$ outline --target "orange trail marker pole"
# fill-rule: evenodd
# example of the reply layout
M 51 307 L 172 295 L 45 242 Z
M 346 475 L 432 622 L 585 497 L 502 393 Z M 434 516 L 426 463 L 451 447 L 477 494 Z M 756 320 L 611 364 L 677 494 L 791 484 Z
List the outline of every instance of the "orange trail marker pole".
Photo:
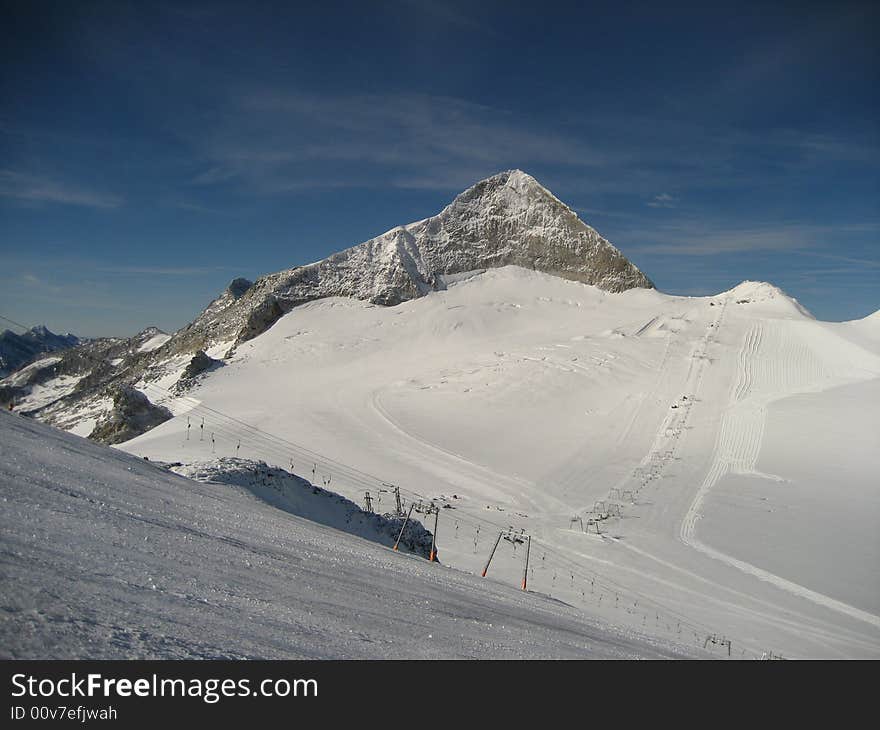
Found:
M 482 572 L 482 577 L 485 577 L 487 573 L 490 564 L 498 545 L 503 534 L 503 532 L 499 532 L 489 557 L 485 566 Z
M 409 511 L 404 521 L 397 539 L 393 547 L 393 551 L 398 551 L 398 547 L 404 531 L 407 524 L 409 520 L 415 504 L 411 504 Z
M 527 590 L 527 580 L 529 563 L 530 545 L 531 540 L 530 535 L 527 538 L 527 544 L 525 560 L 525 564 L 522 582 L 522 590 L 525 591 Z
M 436 562 L 436 540 L 438 523 L 439 515 L 439 508 L 435 507 L 434 509 L 435 519 L 434 529 L 432 537 L 432 542 L 430 554 L 429 559 L 430 562 Z

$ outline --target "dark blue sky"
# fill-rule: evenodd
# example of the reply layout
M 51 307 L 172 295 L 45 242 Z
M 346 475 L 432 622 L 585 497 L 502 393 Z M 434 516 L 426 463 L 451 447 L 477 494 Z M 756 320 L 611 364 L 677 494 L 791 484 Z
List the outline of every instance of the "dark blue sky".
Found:
M 497 171 L 517 167 L 534 175 L 642 268 L 663 291 L 685 294 L 717 293 L 747 278 L 773 281 L 823 319 L 861 318 L 880 307 L 880 143 L 876 3 L 692 3 L 528 3 L 439 0 L 288 3 L 34 2 L 2 2 L 0 49 L 0 315 L 86 335 L 130 334 L 152 323 L 170 331 L 184 325 L 235 276 L 252 277 L 318 259 L 399 225 L 437 213 L 458 191 Z

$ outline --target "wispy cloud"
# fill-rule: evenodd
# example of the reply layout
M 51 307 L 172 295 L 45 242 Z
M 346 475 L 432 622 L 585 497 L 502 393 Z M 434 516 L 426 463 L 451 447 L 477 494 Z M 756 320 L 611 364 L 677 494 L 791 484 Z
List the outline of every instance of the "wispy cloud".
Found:
M 236 171 L 230 168 L 216 167 L 212 167 L 195 176 L 191 181 L 195 185 L 209 185 L 226 182 L 237 177 Z
M 583 216 L 591 216 L 616 219 L 632 219 L 633 215 L 629 212 L 625 212 L 620 210 L 613 210 L 588 207 L 574 205 L 570 205 L 571 208 Z M 589 221 L 584 221 L 588 223 Z
M 171 203 L 171 207 L 190 212 L 215 215 L 224 213 L 225 211 L 195 203 L 193 203 L 186 201 L 178 200 Z
M 57 296 L 63 293 L 63 288 L 41 276 L 37 276 L 32 272 L 26 272 L 15 279 L 15 283 L 32 294 L 40 296 Z M 12 276 L 5 284 L 8 287 L 12 280 Z
M 493 36 L 498 35 L 497 31 L 490 26 L 479 21 L 460 7 L 450 2 L 443 2 L 439 0 L 398 0 L 404 5 L 409 6 L 418 11 L 420 14 L 430 16 L 435 19 L 462 29 L 474 31 Z
M 44 177 L 37 176 L 6 169 L 0 171 L 0 197 L 10 198 L 37 203 L 54 203 L 105 209 L 118 208 L 123 202 L 119 196 L 103 193 L 64 183 Z
M 797 251 L 797 255 L 836 261 L 852 264 L 856 267 L 863 270 L 864 268 L 873 269 L 880 268 L 880 259 L 868 259 L 844 256 L 815 251 Z M 847 267 L 847 271 L 855 270 L 852 267 Z
M 25 273 L 14 276 L 19 283 L 44 284 L 60 280 L 67 283 L 66 275 L 76 271 L 74 278 L 81 280 L 83 275 L 99 274 L 122 275 L 149 275 L 173 277 L 182 276 L 207 275 L 220 272 L 239 272 L 247 267 L 228 265 L 205 265 L 189 260 L 178 265 L 167 265 L 148 263 L 117 263 L 73 250 L 67 249 L 63 244 L 57 243 L 55 247 L 55 253 L 30 254 L 25 246 L 10 252 L 3 260 L 10 266 L 4 270 L 7 274 L 13 271 Z M 109 281 L 110 277 L 98 277 L 103 281 Z
M 279 192 L 307 187 L 386 186 L 405 188 L 459 189 L 503 168 L 536 165 L 576 165 L 582 168 L 610 163 L 611 154 L 571 136 L 547 130 L 534 131 L 510 112 L 454 98 L 417 94 L 318 96 L 270 90 L 237 97 L 219 123 L 209 133 L 192 131 L 191 140 L 206 167 L 192 182 L 205 185 L 238 181 L 264 192 Z
M 701 222 L 685 221 L 640 229 L 630 229 L 623 232 L 623 237 L 634 244 L 626 247 L 627 253 L 644 254 L 661 254 L 687 256 L 709 256 L 718 254 L 741 253 L 763 251 L 773 252 L 790 251 L 804 255 L 829 256 L 820 252 L 808 251 L 822 246 L 838 229 L 832 226 L 769 223 L 763 226 L 729 227 Z
M 681 120 L 651 121 L 597 115 L 583 124 L 528 118 L 512 111 L 445 96 L 409 94 L 313 95 L 272 88 L 234 95 L 209 126 L 194 122 L 184 134 L 202 168 L 190 181 L 198 185 L 238 185 L 257 194 L 346 187 L 390 187 L 416 189 L 459 190 L 490 174 L 513 167 L 554 177 L 541 180 L 552 185 L 561 182 L 569 195 L 605 194 L 645 196 L 651 209 L 680 208 L 681 198 L 667 191 L 671 185 L 683 194 L 689 190 L 771 188 L 783 181 L 790 185 L 838 165 L 868 166 L 880 160 L 880 151 L 873 142 L 787 130 L 753 133 L 722 125 L 708 128 Z M 645 143 L 634 149 L 631 139 L 641 139 Z
M 664 193 L 655 196 L 651 201 L 647 202 L 647 206 L 655 208 L 675 208 L 677 205 L 678 199 L 670 194 Z
M 232 267 L 220 266 L 190 267 L 133 266 L 104 266 L 95 268 L 97 272 L 109 274 L 135 275 L 172 276 L 184 276 L 205 275 L 225 271 L 235 271 L 239 270 Z

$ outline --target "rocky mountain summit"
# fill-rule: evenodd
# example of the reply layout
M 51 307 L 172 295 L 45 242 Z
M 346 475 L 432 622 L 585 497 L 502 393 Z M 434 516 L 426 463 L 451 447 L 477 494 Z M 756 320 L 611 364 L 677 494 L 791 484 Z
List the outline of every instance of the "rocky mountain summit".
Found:
M 175 336 L 176 345 L 195 349 L 220 340 L 243 342 L 262 333 L 289 310 L 302 303 L 331 296 L 345 296 L 390 306 L 445 288 L 444 277 L 471 271 L 514 265 L 590 284 L 615 293 L 636 287 L 653 288 L 651 281 L 613 246 L 531 176 L 517 169 L 497 174 L 464 191 L 436 216 L 395 228 L 379 236 L 317 262 L 264 276 L 252 284 L 239 278 L 190 325 Z
M 193 322 L 169 337 L 151 329 L 139 334 L 134 341 L 105 341 L 107 346 L 71 349 L 38 376 L 41 381 L 50 374 L 61 373 L 77 381 L 56 400 L 33 410 L 34 415 L 66 427 L 82 418 L 87 403 L 107 402 L 124 387 L 166 378 L 179 365 L 187 370 L 175 385 L 176 393 L 193 385 L 196 373 L 218 364 L 212 358 L 229 355 L 237 345 L 261 334 L 297 305 L 327 297 L 351 297 L 390 307 L 444 288 L 455 275 L 514 265 L 589 284 L 615 293 L 634 288 L 654 288 L 650 280 L 612 245 L 530 175 L 514 169 L 486 178 L 459 195 L 437 215 L 396 228 L 317 262 L 260 277 L 255 283 L 238 277 Z M 0 380 L 0 392 L 23 400 L 27 409 L 29 382 L 9 382 Z M 100 438 L 107 428 L 95 430 L 93 437 Z

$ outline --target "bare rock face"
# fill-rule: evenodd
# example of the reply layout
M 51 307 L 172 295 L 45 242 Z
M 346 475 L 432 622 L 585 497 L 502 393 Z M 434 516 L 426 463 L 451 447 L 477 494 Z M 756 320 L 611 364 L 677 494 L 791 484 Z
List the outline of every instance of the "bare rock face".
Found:
M 269 294 L 248 315 L 244 328 L 239 332 L 238 341 L 244 341 L 262 334 L 287 312 L 273 294 Z
M 211 369 L 223 365 L 222 361 L 209 357 L 203 350 L 199 350 L 192 358 L 181 376 L 181 380 L 191 380 L 195 378 L 199 375 Z
M 93 440 L 108 444 L 120 443 L 135 437 L 172 418 L 172 413 L 166 408 L 152 404 L 147 396 L 132 387 L 121 387 L 114 395 L 112 410 L 95 428 L 88 437 Z
M 515 265 L 590 284 L 615 292 L 637 287 L 652 288 L 653 284 L 611 244 L 579 219 L 574 212 L 526 173 L 514 169 L 482 181 L 460 195 L 438 215 L 413 227 L 427 269 L 434 273 L 453 274 L 475 269 Z
M 254 283 L 244 278 L 235 278 L 230 284 L 227 289 L 229 296 L 233 299 L 239 299 Z

